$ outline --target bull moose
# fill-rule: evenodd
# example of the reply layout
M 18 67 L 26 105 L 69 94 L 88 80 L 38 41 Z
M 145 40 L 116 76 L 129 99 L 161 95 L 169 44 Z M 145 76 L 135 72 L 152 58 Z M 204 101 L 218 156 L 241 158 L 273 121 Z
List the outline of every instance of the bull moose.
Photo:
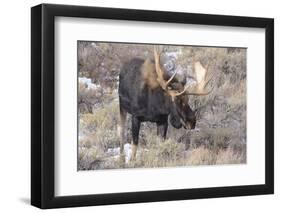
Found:
M 194 69 L 196 84 L 194 85 L 185 85 L 177 80 L 176 76 L 177 72 L 170 76 L 169 75 L 160 64 L 160 55 L 155 46 L 154 49 L 154 59 L 145 59 L 135 58 L 124 64 L 124 65 L 119 75 L 119 91 L 120 119 L 119 133 L 120 135 L 120 155 L 122 156 L 124 151 L 125 129 L 126 115 L 128 113 L 132 115 L 132 122 L 131 126 L 133 142 L 132 143 L 132 151 L 131 160 L 135 160 L 137 150 L 140 126 L 142 122 L 153 122 L 157 124 L 157 134 L 165 139 L 169 122 L 172 126 L 178 129 L 182 127 L 194 129 L 196 124 L 196 116 L 195 111 L 192 110 L 188 103 L 189 95 L 206 95 L 211 93 L 204 90 L 210 79 L 206 82 L 206 76 L 207 68 L 203 67 L 199 61 L 194 61 L 193 65 Z

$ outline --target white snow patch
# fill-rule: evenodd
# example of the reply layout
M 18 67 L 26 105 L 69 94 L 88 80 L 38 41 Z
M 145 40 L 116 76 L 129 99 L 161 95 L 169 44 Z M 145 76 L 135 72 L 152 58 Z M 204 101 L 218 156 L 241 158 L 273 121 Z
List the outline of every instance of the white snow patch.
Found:
M 93 81 L 89 78 L 84 77 L 80 77 L 78 78 L 79 82 L 80 83 L 85 84 L 87 88 L 87 89 L 92 90 L 96 90 L 101 88 L 101 86 L 97 84 L 91 82 Z
M 125 162 L 128 163 L 131 157 L 132 152 L 131 148 L 131 144 L 127 143 L 124 146 Z M 111 155 L 112 156 L 115 158 L 115 157 L 119 157 L 120 153 L 120 147 L 116 147 L 118 148 L 110 148 L 107 150 L 107 154 Z
M 92 83 L 90 78 L 83 77 L 79 77 L 78 79 L 80 83 L 86 84 L 87 85 Z
M 115 156 L 115 155 L 119 155 L 120 151 L 120 147 L 116 147 L 118 148 L 109 148 L 107 151 L 108 154 Z
M 124 145 L 125 160 L 126 163 L 128 163 L 131 158 L 132 151 L 131 148 L 131 144 L 127 143 Z

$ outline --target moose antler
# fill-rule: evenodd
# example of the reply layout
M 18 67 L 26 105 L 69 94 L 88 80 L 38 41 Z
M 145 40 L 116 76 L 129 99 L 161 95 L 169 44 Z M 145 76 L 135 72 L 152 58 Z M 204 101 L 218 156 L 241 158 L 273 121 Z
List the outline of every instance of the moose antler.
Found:
M 212 78 L 211 78 L 206 81 L 206 74 L 208 69 L 208 65 L 206 68 L 198 61 L 194 62 L 193 65 L 196 79 L 197 83 L 195 86 L 191 86 L 187 85 L 184 88 L 181 92 L 177 90 L 169 89 L 168 86 L 177 74 L 177 69 L 174 73 L 169 79 L 168 81 L 165 81 L 164 77 L 164 73 L 162 69 L 161 70 L 160 60 L 160 56 L 157 51 L 155 45 L 154 47 L 154 51 L 155 65 L 157 77 L 157 81 L 163 90 L 167 92 L 172 98 L 173 101 L 176 96 L 179 96 L 183 94 L 192 95 L 196 95 L 200 96 L 203 95 L 207 95 L 211 92 L 213 88 L 209 91 L 205 91 L 205 89 L 208 84 Z
M 177 72 L 174 73 L 167 82 L 164 79 L 164 73 L 162 69 L 161 70 L 160 61 L 160 56 L 157 51 L 156 48 L 157 47 L 154 47 L 154 51 L 155 65 L 157 77 L 158 84 L 159 83 L 163 90 L 167 91 L 168 86 L 171 81 L 172 81 L 175 76 Z
M 174 97 L 181 95 L 186 92 L 186 90 L 189 88 L 187 87 L 186 86 L 182 92 L 176 91 L 178 90 L 169 89 L 168 86 L 177 74 L 177 69 L 174 73 L 169 79 L 167 82 L 164 78 L 164 73 L 162 69 L 161 70 L 160 60 L 160 56 L 157 51 L 155 45 L 154 47 L 154 51 L 155 65 L 157 77 L 157 81 L 164 91 L 166 91 L 171 97 L 172 95 L 172 99 L 174 99 Z
M 206 87 L 213 77 L 212 77 L 207 80 L 206 81 L 206 76 L 208 69 L 209 66 L 207 64 L 206 68 L 199 62 L 201 61 L 197 61 L 193 63 L 194 71 L 197 83 L 195 86 L 189 88 L 188 92 L 185 94 L 192 95 L 207 95 L 211 92 L 213 88 L 209 91 L 205 91 L 205 89 Z

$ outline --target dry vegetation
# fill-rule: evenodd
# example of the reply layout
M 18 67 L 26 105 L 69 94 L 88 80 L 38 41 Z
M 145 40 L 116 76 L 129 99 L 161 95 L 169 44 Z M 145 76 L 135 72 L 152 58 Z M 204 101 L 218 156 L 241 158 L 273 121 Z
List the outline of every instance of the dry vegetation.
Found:
M 79 94 L 78 98 L 79 116 L 78 170 L 104 169 L 142 167 L 141 168 L 204 165 L 229 164 L 237 164 L 246 163 L 246 49 L 228 48 L 218 48 L 170 46 L 163 46 L 167 56 L 160 60 L 169 67 L 169 61 L 174 61 L 177 68 L 181 68 L 186 75 L 192 75 L 191 64 L 192 59 L 200 60 L 204 65 L 209 64 L 209 74 L 214 76 L 210 86 L 214 88 L 210 95 L 202 97 L 190 97 L 190 104 L 193 109 L 197 109 L 198 122 L 195 130 L 187 131 L 183 129 L 177 130 L 169 125 L 167 140 L 164 141 L 156 136 L 156 124 L 146 122 L 141 125 L 139 147 L 136 161 L 123 164 L 119 159 L 119 140 L 117 134 L 117 126 L 119 117 L 118 88 L 118 75 L 123 62 L 134 57 L 152 57 L 152 46 L 146 45 L 78 42 L 79 84 Z M 129 115 L 127 125 L 127 143 L 124 148 L 129 158 L 131 137 Z

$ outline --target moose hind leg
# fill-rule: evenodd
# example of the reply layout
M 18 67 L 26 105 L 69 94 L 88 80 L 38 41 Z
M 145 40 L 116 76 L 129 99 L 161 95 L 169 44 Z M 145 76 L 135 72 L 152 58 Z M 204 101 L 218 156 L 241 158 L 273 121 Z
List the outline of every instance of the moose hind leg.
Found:
M 140 126 L 140 122 L 138 118 L 134 116 L 132 116 L 132 139 L 133 137 L 132 146 L 132 153 L 131 160 L 135 160 L 136 159 L 136 155 L 138 143 L 139 135 Z

